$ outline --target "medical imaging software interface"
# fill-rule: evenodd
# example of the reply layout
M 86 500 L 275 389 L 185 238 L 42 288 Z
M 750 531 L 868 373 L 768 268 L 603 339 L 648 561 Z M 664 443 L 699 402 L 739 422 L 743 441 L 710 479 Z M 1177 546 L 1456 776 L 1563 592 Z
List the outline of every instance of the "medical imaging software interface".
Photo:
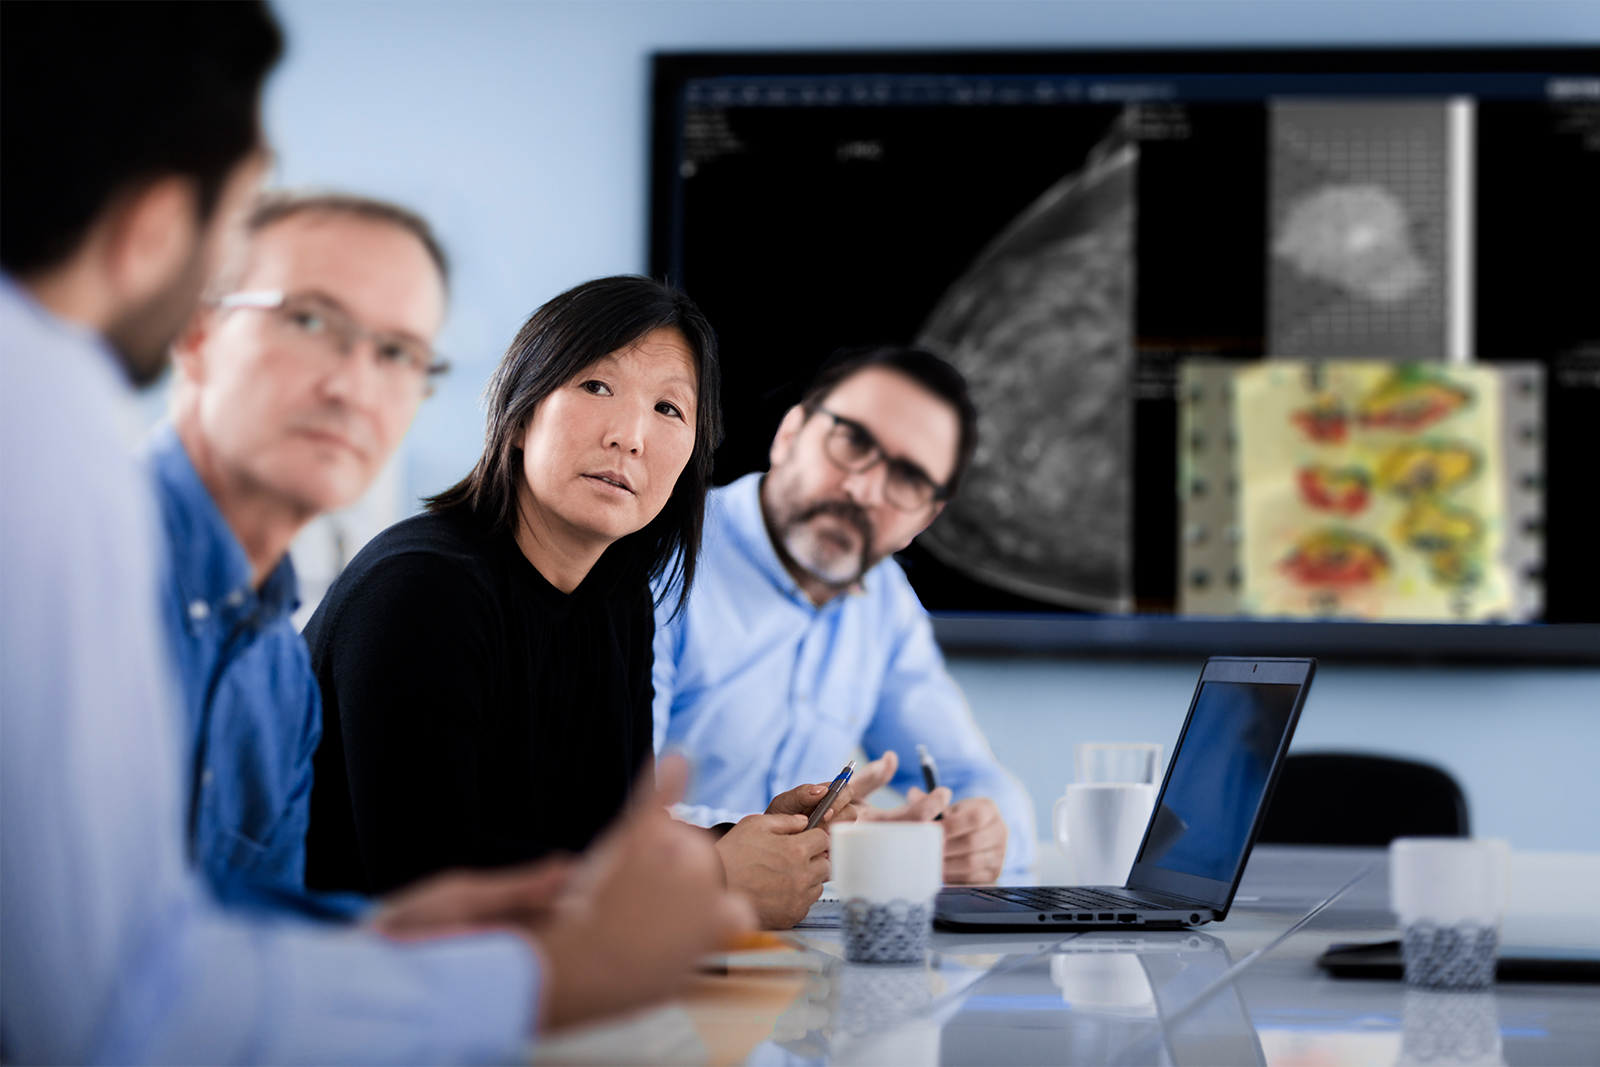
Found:
M 1169 870 L 1228 883 L 1235 877 L 1265 792 L 1276 753 L 1281 746 L 1300 687 L 1292 684 L 1253 684 L 1212 681 L 1202 685 L 1167 782 L 1138 861 Z
M 719 484 L 764 466 L 771 433 L 818 363 L 841 346 L 914 342 L 946 356 L 969 378 L 981 417 L 979 449 L 958 497 L 901 558 L 928 609 L 1433 622 L 1600 622 L 1600 54 L 1590 49 L 1527 52 L 1303 54 L 1226 53 L 1154 55 L 855 57 L 661 57 L 658 61 L 652 269 L 681 283 L 720 331 L 728 437 L 716 457 Z

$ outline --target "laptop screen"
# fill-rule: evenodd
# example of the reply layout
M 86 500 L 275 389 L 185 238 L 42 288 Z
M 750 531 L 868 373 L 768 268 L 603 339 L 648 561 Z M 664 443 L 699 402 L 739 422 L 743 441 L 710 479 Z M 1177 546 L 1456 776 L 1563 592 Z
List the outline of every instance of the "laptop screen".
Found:
M 1276 755 L 1287 731 L 1300 686 L 1289 684 L 1265 684 L 1207 681 L 1203 685 L 1137 862 L 1184 874 L 1225 882 L 1233 881 L 1249 840 Z

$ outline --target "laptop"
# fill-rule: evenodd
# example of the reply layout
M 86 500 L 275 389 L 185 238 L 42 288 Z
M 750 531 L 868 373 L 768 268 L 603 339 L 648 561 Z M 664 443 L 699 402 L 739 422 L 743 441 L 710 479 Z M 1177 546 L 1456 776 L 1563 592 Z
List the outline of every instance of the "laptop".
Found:
M 936 901 L 935 923 L 950 929 L 1138 927 L 1160 929 L 1193 927 L 1225 919 L 1265 815 L 1315 671 L 1313 659 L 1213 657 L 1205 665 L 1126 885 L 1085 887 L 967 887 L 942 889 Z

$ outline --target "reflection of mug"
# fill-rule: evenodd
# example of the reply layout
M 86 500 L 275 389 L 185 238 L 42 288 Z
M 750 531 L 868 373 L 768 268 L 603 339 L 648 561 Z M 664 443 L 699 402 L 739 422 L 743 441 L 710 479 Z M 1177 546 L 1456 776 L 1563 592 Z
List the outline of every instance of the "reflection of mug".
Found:
M 1074 885 L 1123 886 L 1126 881 L 1151 815 L 1159 788 L 1154 784 L 1132 783 L 1074 783 L 1066 786 L 1066 795 L 1056 800 L 1053 815 L 1053 828 L 1058 847 L 1071 861 Z
M 1154 994 L 1138 952 L 1108 952 L 1058 953 L 1050 958 L 1052 983 L 1062 990 L 1063 1000 L 1075 1009 L 1139 1017 L 1156 1015 Z

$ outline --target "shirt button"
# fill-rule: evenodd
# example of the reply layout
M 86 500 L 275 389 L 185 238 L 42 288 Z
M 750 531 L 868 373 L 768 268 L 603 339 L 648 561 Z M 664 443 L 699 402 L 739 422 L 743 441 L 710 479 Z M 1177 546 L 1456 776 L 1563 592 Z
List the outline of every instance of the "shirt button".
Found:
M 202 785 L 208 787 L 212 784 L 214 777 L 214 771 L 208 768 L 203 773 L 201 779 Z
M 204 600 L 194 600 L 188 606 L 188 613 L 191 619 L 198 621 L 206 619 L 210 613 L 209 605 Z
M 243 603 L 245 595 L 243 590 L 237 589 L 228 594 L 225 601 L 228 606 L 233 607 L 237 607 Z

